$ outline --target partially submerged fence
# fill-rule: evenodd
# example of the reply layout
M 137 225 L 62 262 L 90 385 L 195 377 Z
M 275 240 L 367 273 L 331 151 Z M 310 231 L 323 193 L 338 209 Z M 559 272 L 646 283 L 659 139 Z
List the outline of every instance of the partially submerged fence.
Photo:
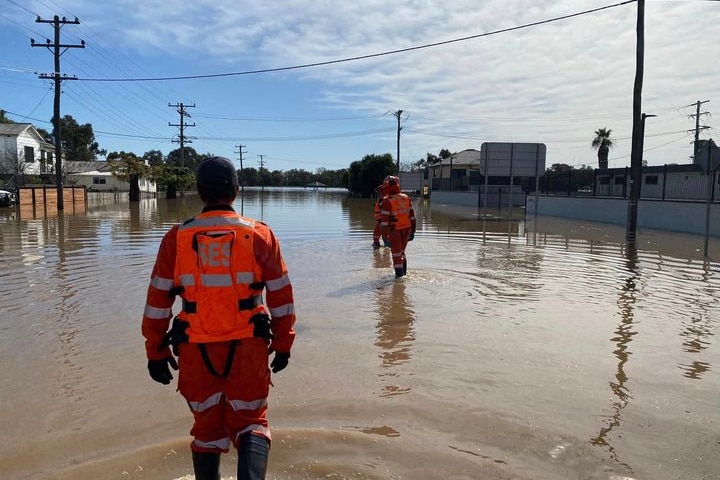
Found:
M 56 206 L 58 202 L 58 192 L 56 186 L 38 185 L 40 186 L 30 186 L 18 187 L 17 192 L 17 203 L 21 206 Z M 62 189 L 63 201 L 63 205 L 86 205 L 86 188 L 83 186 L 69 186 Z

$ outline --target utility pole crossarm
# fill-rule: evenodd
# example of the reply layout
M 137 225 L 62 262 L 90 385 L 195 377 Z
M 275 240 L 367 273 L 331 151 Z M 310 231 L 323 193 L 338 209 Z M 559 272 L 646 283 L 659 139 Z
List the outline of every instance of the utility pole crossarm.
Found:
M 708 127 L 703 127 L 701 128 L 699 123 L 701 115 L 709 115 L 709 112 L 705 112 L 701 113 L 700 110 L 701 105 L 710 101 L 708 100 L 702 101 L 698 100 L 695 104 L 689 105 L 687 106 L 696 106 L 696 113 L 689 115 L 689 118 L 695 118 L 696 123 L 694 131 L 695 135 L 693 153 L 693 160 L 697 157 L 699 146 L 699 133 L 701 129 L 705 129 Z
M 397 153 L 396 166 L 397 174 L 399 177 L 400 171 L 400 133 L 402 129 L 400 125 L 401 116 L 403 112 L 401 109 L 394 112 L 394 115 L 397 119 Z
M 196 104 L 188 105 L 181 102 L 180 103 L 172 104 L 168 103 L 168 107 L 176 108 L 178 113 L 180 116 L 180 124 L 173 124 L 168 121 L 168 126 L 172 126 L 179 127 L 180 130 L 178 139 L 172 139 L 172 143 L 180 143 L 180 166 L 184 168 L 184 152 L 185 144 L 192 143 L 192 139 L 185 136 L 185 127 L 192 127 L 196 126 L 195 123 L 189 124 L 184 121 L 186 117 L 192 117 L 186 110 L 186 108 L 194 108 Z

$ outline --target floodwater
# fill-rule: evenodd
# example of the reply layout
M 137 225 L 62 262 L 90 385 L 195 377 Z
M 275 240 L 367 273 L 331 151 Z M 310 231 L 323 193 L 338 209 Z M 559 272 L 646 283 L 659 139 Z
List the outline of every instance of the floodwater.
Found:
M 494 220 L 415 198 L 419 232 L 408 248 L 408 276 L 395 281 L 388 249 L 371 249 L 372 202 L 329 191 L 247 191 L 236 209 L 272 225 L 280 240 L 296 291 L 297 337 L 289 368 L 274 376 L 269 409 L 273 434 L 268 479 L 710 480 L 720 478 L 720 308 L 720 263 L 702 258 L 703 238 L 640 230 L 636 249 L 625 247 L 623 227 L 550 219 Z M 151 199 L 133 205 L 109 197 L 77 210 L 66 204 L 64 212 L 0 209 L 0 477 L 4 480 L 45 479 L 192 479 L 189 452 L 190 413 L 174 387 L 154 383 L 147 374 L 140 325 L 146 289 L 159 240 L 170 225 L 192 216 L 201 207 L 197 198 L 190 195 L 178 200 Z M 224 479 L 234 475 L 235 456 L 223 456 Z M 712 240 L 709 252 L 720 257 L 720 242 Z

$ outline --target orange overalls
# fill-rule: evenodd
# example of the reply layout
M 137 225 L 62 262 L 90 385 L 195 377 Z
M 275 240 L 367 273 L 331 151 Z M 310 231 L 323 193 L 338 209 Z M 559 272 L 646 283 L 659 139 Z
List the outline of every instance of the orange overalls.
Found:
M 406 274 L 407 266 L 405 251 L 408 242 L 415 231 L 416 225 L 416 221 L 414 211 L 411 200 L 407 195 L 398 192 L 390 195 L 383 200 L 381 210 L 381 227 L 383 234 L 388 236 L 393 259 L 393 266 L 395 271 L 396 277 L 400 277 Z
M 270 371 L 268 367 L 268 339 L 254 336 L 254 324 L 250 321 L 264 315 L 274 336 L 272 346 L 276 351 L 289 352 L 294 338 L 293 325 L 295 321 L 292 290 L 285 265 L 273 233 L 266 225 L 239 216 L 229 207 L 210 207 L 194 218 L 170 230 L 163 240 L 154 269 L 143 321 L 148 358 L 163 358 L 171 353 L 160 346 L 172 315 L 171 310 L 175 295 L 181 295 L 183 306 L 176 319 L 190 324 L 186 330 L 188 341 L 179 345 L 179 372 L 178 389 L 186 400 L 195 418 L 191 433 L 194 438 L 190 448 L 197 452 L 227 452 L 232 443 L 236 446 L 242 434 L 249 432 L 271 439 L 267 418 L 267 400 L 270 382 Z M 267 308 L 263 303 L 262 289 L 266 289 Z

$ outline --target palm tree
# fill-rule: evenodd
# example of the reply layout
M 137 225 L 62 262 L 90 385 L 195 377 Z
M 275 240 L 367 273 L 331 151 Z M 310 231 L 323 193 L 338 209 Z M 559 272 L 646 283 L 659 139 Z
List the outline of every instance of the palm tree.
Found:
M 592 148 L 597 149 L 598 153 L 598 168 L 603 169 L 608 169 L 608 161 L 609 149 L 613 146 L 613 142 L 610 138 L 612 130 L 605 128 L 601 128 L 594 132 L 596 136 L 592 142 Z

